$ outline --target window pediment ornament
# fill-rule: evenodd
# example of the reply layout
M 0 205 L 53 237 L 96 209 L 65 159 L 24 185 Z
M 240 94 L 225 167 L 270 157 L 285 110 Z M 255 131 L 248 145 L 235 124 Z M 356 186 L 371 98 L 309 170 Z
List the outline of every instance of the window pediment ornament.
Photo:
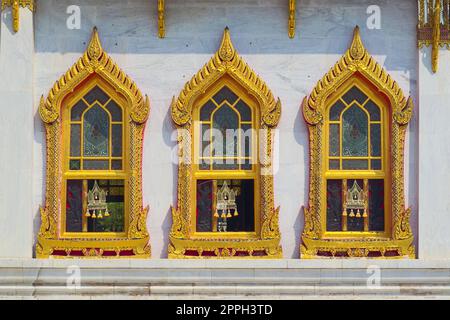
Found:
M 411 208 L 405 208 L 404 185 L 404 144 L 407 126 L 412 116 L 413 104 L 411 98 L 406 98 L 398 85 L 384 69 L 368 52 L 362 42 L 358 26 L 354 30 L 353 40 L 349 48 L 342 57 L 318 83 L 312 91 L 309 97 L 305 97 L 301 106 L 305 120 L 309 127 L 310 143 L 310 172 L 309 205 L 304 208 L 305 223 L 302 237 L 301 254 L 304 258 L 316 258 L 320 252 L 330 256 L 341 254 L 352 257 L 367 256 L 375 251 L 385 258 L 394 251 L 396 257 L 415 257 L 415 250 L 413 244 L 413 236 L 409 221 L 411 212 Z M 327 107 L 327 102 L 331 95 L 355 76 L 360 76 L 377 88 L 379 92 L 388 98 L 390 110 L 388 119 L 391 124 L 390 132 L 389 151 L 391 203 L 391 224 L 390 237 L 378 238 L 343 238 L 336 240 L 323 237 L 326 231 L 323 222 L 323 209 L 328 201 L 322 191 L 324 182 L 323 162 L 325 126 Z
M 223 38 L 219 49 L 206 65 L 185 85 L 183 90 L 177 99 L 173 98 L 171 109 L 173 121 L 180 127 L 192 121 L 192 110 L 195 99 L 218 79 L 227 74 L 245 88 L 257 99 L 261 109 L 262 120 L 267 126 L 272 127 L 276 126 L 279 121 L 281 113 L 281 104 L 280 100 L 275 100 L 270 90 L 267 86 L 239 55 L 232 44 L 228 28 L 226 28 L 224 32 Z
M 150 257 L 149 235 L 146 226 L 148 207 L 144 208 L 142 202 L 142 166 L 143 136 L 146 121 L 149 117 L 150 105 L 148 97 L 142 95 L 136 85 L 117 65 L 102 48 L 97 30 L 94 28 L 90 42 L 82 57 L 54 84 L 46 99 L 42 96 L 39 107 L 39 114 L 46 127 L 46 195 L 45 206 L 40 208 L 41 218 L 41 223 L 36 250 L 37 258 L 46 258 L 58 252 L 57 256 L 72 257 L 75 251 L 78 257 L 145 257 Z M 61 195 L 65 192 L 62 179 L 67 155 L 63 157 L 65 148 L 68 143 L 64 138 L 63 127 L 68 128 L 69 119 L 63 117 L 63 108 L 67 108 L 63 101 L 90 80 L 97 84 L 103 82 L 124 100 L 123 106 L 125 114 L 130 117 L 129 121 L 124 118 L 127 128 L 123 132 L 127 134 L 124 152 L 126 161 L 124 172 L 126 172 L 126 212 L 127 228 L 124 236 L 107 236 L 100 239 L 96 239 L 87 235 L 67 238 L 63 234 L 62 218 L 63 210 Z

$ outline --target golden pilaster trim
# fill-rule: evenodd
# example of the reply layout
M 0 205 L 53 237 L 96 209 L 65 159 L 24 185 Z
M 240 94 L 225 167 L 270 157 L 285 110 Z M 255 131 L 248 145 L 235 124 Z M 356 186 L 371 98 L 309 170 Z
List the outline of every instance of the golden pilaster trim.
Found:
M 226 28 L 219 49 L 206 65 L 187 83 L 178 98 L 174 97 L 171 107 L 172 119 L 178 128 L 179 161 L 178 178 L 178 193 L 177 206 L 172 209 L 172 225 L 169 238 L 170 242 L 168 248 L 169 258 L 239 258 L 241 252 L 245 252 L 247 256 L 241 257 L 246 259 L 259 258 L 282 258 L 282 250 L 280 245 L 279 216 L 279 209 L 274 206 L 273 176 L 270 166 L 270 160 L 260 165 L 260 171 L 265 171 L 258 175 L 260 185 L 259 190 L 255 191 L 255 196 L 260 198 L 259 214 L 260 218 L 260 229 L 257 233 L 255 238 L 232 238 L 224 236 L 211 238 L 207 237 L 193 237 L 191 230 L 191 204 L 195 196 L 191 186 L 193 168 L 191 151 L 192 147 L 193 113 L 193 107 L 199 97 L 224 77 L 230 79 L 256 100 L 259 110 L 260 131 L 268 133 L 258 137 L 260 141 L 262 157 L 266 159 L 272 159 L 272 128 L 278 124 L 281 113 L 281 103 L 279 99 L 275 100 L 273 95 L 267 86 L 239 55 L 233 45 L 228 28 Z M 208 255 L 203 254 L 208 251 Z
M 405 208 L 404 185 L 404 143 L 406 131 L 406 127 L 412 116 L 413 103 L 411 98 L 406 98 L 398 85 L 384 69 L 371 56 L 363 45 L 358 27 L 355 27 L 352 44 L 344 55 L 316 85 L 309 97 L 305 97 L 301 106 L 305 120 L 309 128 L 310 144 L 310 171 L 309 204 L 304 210 L 305 225 L 302 237 L 301 253 L 303 258 L 311 258 L 318 257 L 319 252 L 326 253 L 333 257 L 344 253 L 350 257 L 357 257 L 368 256 L 371 251 L 381 252 L 383 258 L 390 257 L 392 253 L 396 253 L 397 257 L 415 257 L 415 250 L 413 244 L 413 236 L 409 221 L 411 210 Z M 335 239 L 323 238 L 325 226 L 322 225 L 322 213 L 326 204 L 326 198 L 322 191 L 324 178 L 322 156 L 326 151 L 322 142 L 324 137 L 324 122 L 327 98 L 356 74 L 362 76 L 375 86 L 388 98 L 391 109 L 390 154 L 391 189 L 392 236 L 388 238 L 355 238 Z
M 417 34 L 419 48 L 431 46 L 432 50 L 431 55 L 432 72 L 436 73 L 438 69 L 438 57 L 440 48 L 445 48 L 450 49 L 450 21 L 449 17 L 450 7 L 450 0 L 419 0 L 418 17 L 418 36 Z
M 289 2 L 289 11 L 288 30 L 288 34 L 291 39 L 295 37 L 296 17 L 296 0 L 288 0 Z
M 158 10 L 158 34 L 159 38 L 164 38 L 165 36 L 165 0 L 157 0 Z
M 57 251 L 62 252 L 69 256 L 72 251 L 78 251 L 83 253 L 83 257 L 92 258 L 104 257 L 104 251 L 117 252 L 110 258 L 118 258 L 124 250 L 134 253 L 125 257 L 150 257 L 149 236 L 146 225 L 148 209 L 143 207 L 142 192 L 142 160 L 144 127 L 149 115 L 150 109 L 149 98 L 143 96 L 135 84 L 117 65 L 102 48 L 97 29 L 94 28 L 90 42 L 82 57 L 56 82 L 46 98 L 42 97 L 39 106 L 39 114 L 45 125 L 46 131 L 47 152 L 46 159 L 46 195 L 45 206 L 41 208 L 41 223 L 36 250 L 38 258 L 47 258 Z M 80 85 L 93 76 L 97 76 L 108 83 L 118 93 L 124 97 L 127 103 L 124 107 L 129 115 L 128 128 L 127 149 L 123 151 L 128 153 L 130 171 L 128 185 L 129 212 L 124 212 L 129 218 L 127 237 L 120 237 L 112 239 L 90 239 L 88 234 L 82 238 L 62 238 L 60 230 L 62 207 L 60 200 L 63 190 L 62 183 L 63 153 L 64 143 L 62 137 L 62 130 L 63 120 L 62 116 L 63 100 Z
M 35 8 L 35 0 L 2 0 L 1 7 L 2 11 L 7 7 L 11 7 L 12 12 L 13 28 L 14 32 L 18 32 L 19 31 L 20 23 L 20 7 L 24 8 L 28 8 L 32 11 L 34 12 Z

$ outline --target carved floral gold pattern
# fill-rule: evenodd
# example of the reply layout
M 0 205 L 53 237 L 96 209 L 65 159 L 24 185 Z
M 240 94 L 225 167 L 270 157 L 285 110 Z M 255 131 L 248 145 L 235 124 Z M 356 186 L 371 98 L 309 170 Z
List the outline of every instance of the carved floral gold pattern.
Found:
M 33 13 L 35 9 L 35 0 L 2 0 L 1 4 L 1 8 L 2 12 L 6 7 L 11 7 L 12 13 L 13 30 L 14 32 L 18 32 L 19 31 L 20 23 L 20 19 L 19 15 L 20 7 L 30 9 Z

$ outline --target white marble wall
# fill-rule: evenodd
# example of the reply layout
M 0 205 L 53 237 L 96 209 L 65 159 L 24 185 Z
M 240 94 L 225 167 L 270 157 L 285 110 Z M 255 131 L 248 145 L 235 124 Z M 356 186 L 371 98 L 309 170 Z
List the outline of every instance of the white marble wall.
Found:
M 45 174 L 44 132 L 37 111 L 40 94 L 46 95 L 53 84 L 76 60 L 85 49 L 93 26 L 98 26 L 104 48 L 135 81 L 143 93 L 150 95 L 152 107 L 151 116 L 146 129 L 143 174 L 144 200 L 150 207 L 149 226 L 153 257 L 167 257 L 166 250 L 171 219 L 170 206 L 176 203 L 176 165 L 173 161 L 175 143 L 169 109 L 172 96 L 178 95 L 184 84 L 196 73 L 218 48 L 224 27 L 228 25 L 236 48 L 257 73 L 265 80 L 276 96 L 281 98 L 283 111 L 279 127 L 280 134 L 278 143 L 280 166 L 275 176 L 276 205 L 281 205 L 280 222 L 285 258 L 298 258 L 299 239 L 303 228 L 302 206 L 307 203 L 308 160 L 307 130 L 298 107 L 302 99 L 345 51 L 350 42 L 354 25 L 360 25 L 363 39 L 368 49 L 400 85 L 406 95 L 411 94 L 416 102 L 417 53 L 416 44 L 416 1 L 358 0 L 298 0 L 297 17 L 298 24 L 295 40 L 287 37 L 287 0 L 206 1 L 166 0 L 166 39 L 157 38 L 156 1 L 140 0 L 123 1 L 119 0 L 98 1 L 78 0 L 42 0 L 35 16 L 34 105 L 34 133 L 33 166 L 33 194 L 32 211 L 34 215 L 34 234 L 25 237 L 22 244 L 31 247 L 30 238 L 35 239 L 39 224 L 38 209 L 44 200 Z M 412 207 L 412 225 L 417 238 L 417 167 L 418 139 L 416 110 L 409 132 L 406 149 L 406 193 L 408 205 Z M 67 6 L 77 4 L 81 7 L 82 21 L 80 30 L 66 29 Z M 381 30 L 368 30 L 366 8 L 374 3 L 381 7 Z
M 419 75 L 420 79 L 419 92 L 420 114 L 419 146 L 420 150 L 419 157 L 419 228 L 420 235 L 419 242 L 419 257 L 425 259 L 431 259 L 450 258 L 450 195 L 449 191 L 450 173 L 450 143 L 450 129 L 449 125 L 450 113 L 450 50 L 439 50 L 439 71 L 434 75 L 431 70 L 431 48 L 423 48 L 420 52 Z
M 15 257 L 32 258 L 33 224 L 33 205 L 32 201 L 33 191 L 32 185 L 33 173 L 32 169 L 34 137 L 33 118 L 33 54 L 34 50 L 33 33 L 33 15 L 28 9 L 20 9 L 21 19 L 20 33 L 14 34 L 12 27 L 11 11 L 9 8 L 1 13 L 0 62 L 0 168 L 1 181 L 0 186 L 0 257 Z M 39 169 L 38 174 L 40 175 L 43 169 Z

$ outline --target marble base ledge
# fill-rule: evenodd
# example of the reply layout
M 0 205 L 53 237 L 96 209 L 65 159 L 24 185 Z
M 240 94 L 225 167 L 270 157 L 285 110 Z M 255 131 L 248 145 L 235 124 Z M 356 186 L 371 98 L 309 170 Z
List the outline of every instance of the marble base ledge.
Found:
M 450 260 L 425 261 L 421 260 L 262 260 L 255 261 L 247 260 L 232 261 L 226 260 L 46 260 L 24 259 L 0 259 L 0 299 L 109 299 L 113 298 L 152 299 L 323 299 L 335 298 L 372 299 L 432 299 L 439 298 L 450 299 Z

